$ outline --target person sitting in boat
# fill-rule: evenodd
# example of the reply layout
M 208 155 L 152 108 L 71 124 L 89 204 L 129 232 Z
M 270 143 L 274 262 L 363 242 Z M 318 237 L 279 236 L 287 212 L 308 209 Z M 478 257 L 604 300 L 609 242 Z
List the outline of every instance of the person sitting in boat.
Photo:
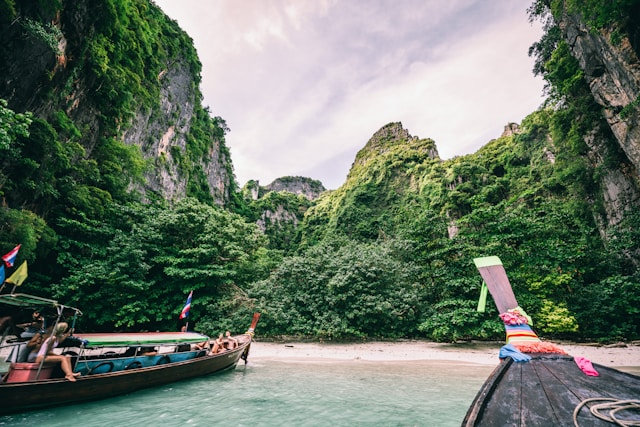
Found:
M 193 348 L 190 347 L 189 349 L 198 350 L 209 350 L 210 346 L 210 342 L 208 341 L 203 341 L 205 342 L 198 343 L 193 345 Z
M 147 346 L 143 346 L 139 347 L 129 347 L 122 355 L 123 357 L 140 356 L 152 356 L 157 355 L 157 351 L 155 347 Z
M 67 338 L 72 332 L 72 330 L 67 331 L 68 328 L 68 324 L 64 322 L 60 322 L 56 326 L 51 336 L 50 336 L 44 340 L 35 360 L 36 363 L 49 362 L 60 363 L 66 379 L 74 383 L 81 374 L 79 373 L 74 373 L 71 366 L 71 360 L 69 356 L 65 355 L 59 355 L 53 352 L 53 348 L 55 348 Z
M 143 356 L 153 356 L 157 355 L 157 351 L 155 347 L 151 347 L 148 346 L 144 347 L 140 347 L 138 351 L 138 355 Z
M 25 330 L 20 334 L 20 338 L 31 338 L 35 336 L 37 332 L 44 328 L 44 318 L 41 314 L 39 308 L 32 313 L 32 320 L 33 321 L 16 325 Z
M 29 351 L 26 361 L 29 363 L 34 363 L 36 359 L 40 349 L 43 343 L 51 334 L 51 327 L 46 331 L 41 330 L 36 333 L 27 344 L 26 346 Z
M 223 334 L 221 333 L 218 338 L 214 341 L 211 349 L 211 353 L 213 354 L 220 353 L 226 350 L 224 343 L 224 341 Z
M 238 340 L 231 336 L 231 332 L 227 330 L 225 334 L 225 344 L 227 349 L 231 350 L 236 348 L 239 344 Z

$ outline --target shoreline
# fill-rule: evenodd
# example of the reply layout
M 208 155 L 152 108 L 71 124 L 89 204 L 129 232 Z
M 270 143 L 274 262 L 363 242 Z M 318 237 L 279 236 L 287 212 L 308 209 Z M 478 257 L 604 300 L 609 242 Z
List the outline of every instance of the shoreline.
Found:
M 402 362 L 411 361 L 435 361 L 458 362 L 495 366 L 499 361 L 499 350 L 503 343 L 492 342 L 450 343 L 439 343 L 427 341 L 368 342 L 364 343 L 273 342 L 267 342 L 256 340 L 251 345 L 250 360 L 314 361 L 345 361 L 354 360 L 383 362 L 388 361 Z M 584 357 L 595 363 L 615 368 L 628 367 L 635 372 L 640 372 L 640 345 L 612 346 L 600 346 L 555 342 L 570 355 Z

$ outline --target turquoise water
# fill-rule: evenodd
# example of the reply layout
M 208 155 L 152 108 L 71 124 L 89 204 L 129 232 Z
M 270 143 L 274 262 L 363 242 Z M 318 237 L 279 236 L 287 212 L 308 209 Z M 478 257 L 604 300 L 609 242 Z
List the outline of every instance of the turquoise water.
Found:
M 459 426 L 473 398 L 488 375 L 493 370 L 492 366 L 433 361 L 405 362 L 335 361 L 302 362 L 249 359 L 249 365 L 240 364 L 236 369 L 195 380 L 186 381 L 105 400 L 0 417 L 0 426 L 164 426 L 315 426 Z

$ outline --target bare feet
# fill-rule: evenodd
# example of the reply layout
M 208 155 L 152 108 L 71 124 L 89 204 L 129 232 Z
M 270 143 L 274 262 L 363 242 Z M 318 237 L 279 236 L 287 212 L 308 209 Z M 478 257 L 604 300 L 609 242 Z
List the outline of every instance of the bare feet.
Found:
M 76 376 L 74 375 L 66 375 L 65 377 L 68 381 L 72 382 L 76 382 Z

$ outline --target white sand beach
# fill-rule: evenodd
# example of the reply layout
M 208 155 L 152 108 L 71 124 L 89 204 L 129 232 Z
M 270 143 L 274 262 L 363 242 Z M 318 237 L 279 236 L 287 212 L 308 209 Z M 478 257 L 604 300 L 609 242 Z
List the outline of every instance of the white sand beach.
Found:
M 325 343 L 279 342 L 261 342 L 259 339 L 252 344 L 250 358 L 254 360 L 267 360 L 271 359 L 284 360 L 325 360 L 404 361 L 444 361 L 494 365 L 498 363 L 498 354 L 502 343 L 486 343 L 480 342 L 448 344 L 425 341 L 374 342 L 345 344 Z M 636 367 L 640 370 L 640 345 L 613 346 L 583 345 L 568 343 L 556 343 L 571 355 L 584 357 L 596 363 L 612 367 Z

